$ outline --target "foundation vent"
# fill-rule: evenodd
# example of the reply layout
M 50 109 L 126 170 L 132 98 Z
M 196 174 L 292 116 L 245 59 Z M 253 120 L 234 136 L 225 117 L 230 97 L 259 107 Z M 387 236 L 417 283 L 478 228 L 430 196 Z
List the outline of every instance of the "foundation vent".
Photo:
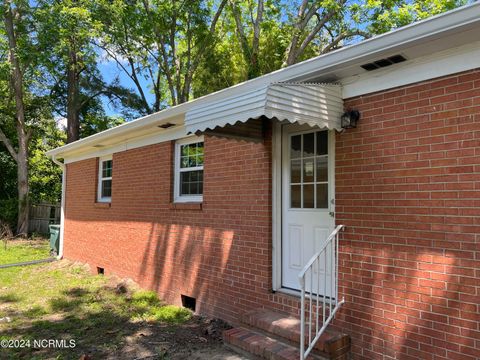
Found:
M 196 306 L 196 299 L 192 297 L 188 296 L 182 294 L 181 297 L 182 305 L 183 307 L 191 310 L 194 312 L 195 312 Z

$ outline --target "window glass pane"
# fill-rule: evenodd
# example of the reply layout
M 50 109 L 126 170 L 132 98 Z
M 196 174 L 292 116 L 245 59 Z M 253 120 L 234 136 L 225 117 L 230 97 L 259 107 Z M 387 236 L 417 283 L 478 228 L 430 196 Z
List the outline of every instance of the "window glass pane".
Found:
M 191 144 L 189 144 L 187 145 L 188 149 L 188 155 L 194 155 L 192 156 L 196 155 L 196 152 L 197 144 L 195 143 Z
M 316 180 L 318 182 L 328 181 L 328 158 L 326 157 L 320 157 L 316 159 L 316 165 L 317 169 Z
M 314 155 L 314 139 L 315 133 L 309 133 L 303 135 L 303 157 L 315 156 Z
M 303 208 L 314 208 L 314 185 L 303 185 Z
M 291 208 L 301 208 L 301 185 L 291 185 Z
M 190 194 L 194 195 L 192 194 L 199 194 L 198 189 L 198 184 L 200 183 L 196 182 L 191 182 L 190 185 L 190 190 L 189 188 Z
M 180 166 L 181 168 L 185 168 L 203 166 L 204 158 L 204 145 L 203 141 L 198 143 L 183 145 L 181 145 L 181 149 Z
M 188 145 L 181 145 L 181 154 L 179 154 L 183 157 L 188 156 L 188 152 L 189 148 Z
M 301 160 L 292 160 L 291 163 L 291 183 L 300 183 L 301 181 Z
M 317 189 L 316 200 L 317 200 L 316 207 L 319 208 L 328 208 L 328 184 L 318 184 L 316 185 Z
M 291 136 L 291 155 L 290 153 L 291 159 L 300 158 L 301 156 L 301 135 Z
M 112 180 L 102 180 L 102 186 L 101 193 L 101 197 L 111 197 L 112 189 Z
M 183 182 L 185 183 L 181 183 L 181 188 L 180 190 L 182 195 L 187 194 L 189 194 L 190 193 L 189 188 L 189 184 L 191 183 L 187 182 Z
M 196 171 L 186 171 L 180 173 L 180 195 L 201 195 L 203 192 L 203 170 L 198 170 Z
M 317 155 L 324 155 L 328 154 L 328 131 L 322 131 L 316 133 L 317 137 Z
M 108 160 L 106 161 L 102 161 L 102 176 L 103 178 L 112 176 L 112 160 Z
M 303 182 L 313 182 L 314 180 L 314 159 L 312 158 L 308 159 L 304 159 L 303 162 Z
M 195 167 L 197 166 L 196 157 L 197 156 L 189 156 L 188 159 L 188 167 Z
M 204 153 L 204 143 L 202 142 L 200 142 L 196 144 L 197 146 L 197 150 L 196 154 L 199 155 L 203 155 Z

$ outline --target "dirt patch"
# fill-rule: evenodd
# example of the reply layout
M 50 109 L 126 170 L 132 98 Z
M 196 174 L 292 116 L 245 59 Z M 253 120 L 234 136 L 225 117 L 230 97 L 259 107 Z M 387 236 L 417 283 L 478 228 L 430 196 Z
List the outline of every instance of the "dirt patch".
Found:
M 222 339 L 222 332 L 231 327 L 221 320 L 213 319 L 208 319 L 199 316 L 195 316 L 185 324 L 173 326 L 163 326 L 153 323 L 135 325 L 135 330 L 131 335 L 126 337 L 122 345 L 118 350 L 107 355 L 107 359 L 118 359 L 122 360 L 133 359 L 193 359 L 200 360 L 221 359 L 238 360 L 247 358 L 242 357 L 223 346 Z M 93 352 L 89 354 L 92 358 L 96 358 L 95 353 Z
M 86 360 L 109 359 L 151 359 L 238 360 L 246 358 L 236 354 L 223 345 L 222 336 L 224 330 L 231 327 L 224 322 L 195 315 L 184 309 L 164 304 L 153 291 L 142 290 L 134 281 L 111 276 L 103 276 L 91 275 L 88 266 L 63 260 L 37 266 L 18 269 L 3 280 L 4 284 L 0 288 L 0 318 L 8 317 L 11 321 L 0 324 L 0 335 L 9 339 L 52 339 L 75 340 L 75 347 L 48 348 L 35 346 L 16 349 L 0 349 L 0 359 L 79 359 Z

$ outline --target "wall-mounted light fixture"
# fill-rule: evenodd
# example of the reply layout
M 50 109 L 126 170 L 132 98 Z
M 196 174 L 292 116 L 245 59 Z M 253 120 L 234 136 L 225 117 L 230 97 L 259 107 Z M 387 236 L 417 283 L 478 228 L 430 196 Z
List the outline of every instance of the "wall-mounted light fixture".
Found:
M 343 129 L 356 128 L 357 123 L 360 118 L 360 112 L 357 110 L 349 110 L 344 113 L 341 117 L 341 126 Z

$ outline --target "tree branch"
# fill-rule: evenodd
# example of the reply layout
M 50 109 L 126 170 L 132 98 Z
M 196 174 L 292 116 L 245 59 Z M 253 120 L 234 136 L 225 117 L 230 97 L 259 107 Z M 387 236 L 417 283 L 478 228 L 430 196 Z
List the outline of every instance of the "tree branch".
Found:
M 187 76 L 191 78 L 193 74 L 198 66 L 203 55 L 206 49 L 210 39 L 213 35 L 215 31 L 217 23 L 226 4 L 228 0 L 222 0 L 212 20 L 210 27 L 208 36 L 204 38 L 201 46 L 195 57 L 192 61 L 192 65 Z
M 0 128 L 0 142 L 3 142 L 13 159 L 17 162 L 18 160 L 18 155 L 13 146 L 11 142 L 6 136 L 2 130 Z
M 370 34 L 366 32 L 359 30 L 353 30 L 346 33 L 340 34 L 336 37 L 324 48 L 322 50 L 319 54 L 324 54 L 330 51 L 341 41 L 348 38 L 355 36 L 361 36 L 365 38 L 366 39 L 370 37 Z
M 315 26 L 308 34 L 302 42 L 298 48 L 292 48 L 287 60 L 287 65 L 290 65 L 296 62 L 298 59 L 304 52 L 306 48 L 311 42 L 319 32 L 336 13 L 337 13 L 338 9 L 342 7 L 346 2 L 346 0 L 343 0 L 338 3 L 336 7 L 332 9 L 326 14 L 321 18 L 319 16 L 319 20 Z M 316 11 L 311 14 L 310 18 L 317 13 Z

